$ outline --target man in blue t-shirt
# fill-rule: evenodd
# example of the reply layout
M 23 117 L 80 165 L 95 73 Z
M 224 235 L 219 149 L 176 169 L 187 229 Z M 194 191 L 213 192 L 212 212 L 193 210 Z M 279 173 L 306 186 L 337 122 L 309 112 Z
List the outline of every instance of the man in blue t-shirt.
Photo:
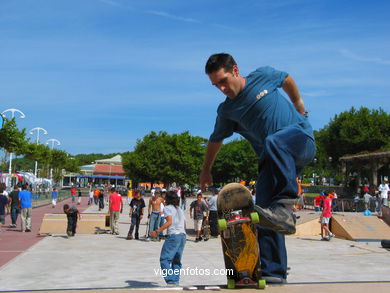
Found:
M 21 231 L 24 232 L 31 232 L 31 223 L 32 203 L 32 194 L 31 192 L 27 190 L 27 186 L 24 184 L 22 187 L 22 191 L 20 191 L 18 195 L 21 211 Z
M 315 153 L 315 147 L 313 131 L 307 119 L 304 105 L 295 82 L 287 73 L 276 70 L 270 67 L 263 67 L 259 68 L 245 77 L 241 76 L 237 65 L 231 55 L 222 53 L 213 55 L 208 59 L 205 70 L 212 84 L 218 88 L 226 97 L 225 101 L 219 105 L 214 130 L 210 137 L 206 152 L 203 169 L 200 175 L 200 184 L 203 190 L 212 184 L 211 168 L 224 140 L 235 132 L 240 134 L 250 142 L 259 159 L 259 175 L 256 186 L 256 210 L 260 215 L 259 240 L 262 274 L 271 282 L 285 282 L 287 274 L 287 257 L 284 234 L 294 234 L 296 220 L 291 208 L 297 197 L 297 185 L 296 178 L 298 173 L 313 160 Z M 289 96 L 290 102 L 279 92 L 278 88 L 282 88 Z

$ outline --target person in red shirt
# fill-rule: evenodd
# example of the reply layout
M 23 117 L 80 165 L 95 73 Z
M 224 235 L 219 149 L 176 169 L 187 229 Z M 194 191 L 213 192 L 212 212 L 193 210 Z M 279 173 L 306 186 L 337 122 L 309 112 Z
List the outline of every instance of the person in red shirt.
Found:
M 70 191 L 71 192 L 72 202 L 72 203 L 75 202 L 76 188 L 74 187 L 72 187 Z
M 119 228 L 118 224 L 120 212 L 121 214 L 123 210 L 123 204 L 122 197 L 120 194 L 116 193 L 116 189 L 114 187 L 112 188 L 111 189 L 111 193 L 109 199 L 110 224 L 111 232 L 111 233 L 115 235 L 119 235 Z
M 336 236 L 329 230 L 329 222 L 332 215 L 332 199 L 330 195 L 326 194 L 325 195 L 326 197 L 324 198 L 323 203 L 323 210 L 321 214 L 320 220 L 321 226 L 321 234 L 322 240 L 329 241 L 331 237 L 332 237 Z M 325 236 L 324 234 L 325 231 Z
M 314 208 L 316 212 L 319 212 L 321 210 L 321 206 L 323 202 L 324 198 L 324 192 L 321 192 L 321 194 L 314 198 Z

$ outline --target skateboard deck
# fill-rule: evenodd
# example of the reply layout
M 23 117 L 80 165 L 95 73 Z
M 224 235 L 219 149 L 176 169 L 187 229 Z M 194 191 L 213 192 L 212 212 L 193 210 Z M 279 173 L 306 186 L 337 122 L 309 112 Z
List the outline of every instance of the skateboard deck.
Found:
M 265 281 L 261 279 L 261 271 L 259 263 L 259 249 L 256 225 L 259 221 L 258 215 L 254 210 L 254 204 L 249 190 L 244 186 L 238 183 L 230 183 L 223 187 L 218 196 L 217 204 L 218 224 L 221 236 L 222 247 L 226 270 L 228 270 L 227 281 L 228 288 L 232 289 L 238 286 L 255 286 L 262 289 L 265 289 Z

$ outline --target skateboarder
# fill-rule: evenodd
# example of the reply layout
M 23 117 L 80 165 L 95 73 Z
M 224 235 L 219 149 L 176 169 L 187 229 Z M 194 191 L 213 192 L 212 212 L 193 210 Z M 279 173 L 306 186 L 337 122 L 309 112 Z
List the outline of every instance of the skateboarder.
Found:
M 291 207 L 297 197 L 297 185 L 296 178 L 298 173 L 313 160 L 315 153 L 315 147 L 313 131 L 307 119 L 304 105 L 295 82 L 287 73 L 276 70 L 270 67 L 261 67 L 245 77 L 241 76 L 238 65 L 230 54 L 221 53 L 212 55 L 207 61 L 205 70 L 212 84 L 220 90 L 226 97 L 225 101 L 218 106 L 216 123 L 207 146 L 203 169 L 200 175 L 200 185 L 203 190 L 212 184 L 211 169 L 224 140 L 235 132 L 239 133 L 249 141 L 254 149 L 260 161 L 259 172 L 256 188 L 256 210 L 259 214 L 261 226 L 259 235 L 260 255 L 262 272 L 268 282 L 285 282 L 287 274 L 287 257 L 284 234 L 294 234 L 296 220 L 292 214 Z M 280 87 L 286 92 L 290 99 L 291 103 L 278 91 Z

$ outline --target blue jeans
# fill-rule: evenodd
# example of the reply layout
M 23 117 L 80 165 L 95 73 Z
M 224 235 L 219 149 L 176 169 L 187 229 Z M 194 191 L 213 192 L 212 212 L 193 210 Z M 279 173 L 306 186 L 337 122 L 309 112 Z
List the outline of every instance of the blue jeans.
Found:
M 261 207 L 266 208 L 274 203 L 284 199 L 296 199 L 298 188 L 296 179 L 299 172 L 302 171 L 304 166 L 312 162 L 315 155 L 315 145 L 314 141 L 299 130 L 294 128 L 289 128 L 277 132 L 267 137 L 264 142 L 263 156 L 260 159 L 260 166 L 259 175 L 256 186 L 256 204 Z M 272 276 L 286 278 L 287 274 L 287 254 L 285 244 L 285 236 L 275 231 L 258 227 L 258 240 L 260 248 L 260 259 L 262 274 L 266 276 Z
M 168 236 L 164 243 L 161 251 L 160 260 L 160 264 L 162 271 L 164 275 L 163 276 L 167 284 L 179 284 L 180 274 L 180 270 L 182 267 L 181 260 L 186 241 L 186 234 L 173 234 Z
M 160 224 L 161 218 L 159 213 L 154 213 L 152 212 L 150 216 L 149 223 L 149 235 L 148 235 L 150 238 L 150 232 L 151 232 L 158 229 L 160 226 Z
M 16 225 L 17 220 L 18 216 L 19 212 L 20 214 L 20 209 L 17 207 L 11 207 L 11 221 L 13 225 Z

